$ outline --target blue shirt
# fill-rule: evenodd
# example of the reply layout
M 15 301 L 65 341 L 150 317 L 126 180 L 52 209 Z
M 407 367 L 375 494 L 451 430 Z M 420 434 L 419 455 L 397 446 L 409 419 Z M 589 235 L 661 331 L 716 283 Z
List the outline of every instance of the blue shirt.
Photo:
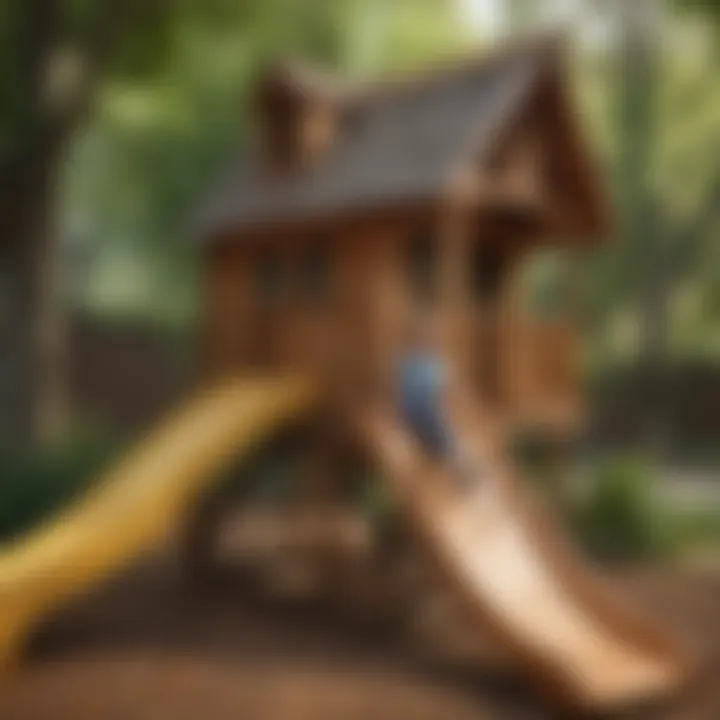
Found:
M 442 393 L 446 380 L 446 370 L 444 362 L 437 356 L 427 353 L 415 353 L 408 356 L 401 361 L 399 382 L 400 402 L 403 410 L 408 416 L 426 418 L 439 415 L 441 411 Z

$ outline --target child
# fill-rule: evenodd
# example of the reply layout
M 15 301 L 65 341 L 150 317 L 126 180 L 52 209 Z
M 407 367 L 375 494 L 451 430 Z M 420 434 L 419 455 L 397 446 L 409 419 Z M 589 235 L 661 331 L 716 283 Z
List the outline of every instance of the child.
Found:
M 432 456 L 449 462 L 460 480 L 465 484 L 471 480 L 472 469 L 466 460 L 453 433 L 447 417 L 445 406 L 447 390 L 449 384 L 448 369 L 441 353 L 438 328 L 429 318 L 423 318 L 414 325 L 400 366 L 398 382 L 400 411 L 405 422 L 425 450 Z

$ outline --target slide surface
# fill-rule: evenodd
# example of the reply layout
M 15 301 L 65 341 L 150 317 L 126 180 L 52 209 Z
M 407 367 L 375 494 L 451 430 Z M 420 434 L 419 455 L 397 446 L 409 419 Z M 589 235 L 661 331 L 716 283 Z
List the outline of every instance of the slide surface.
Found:
M 225 382 L 200 394 L 163 423 L 132 451 L 120 464 L 113 468 L 85 495 L 53 520 L 0 549 L 0 660 L 6 668 L 16 660 L 24 639 L 32 624 L 65 600 L 101 580 L 110 572 L 147 550 L 185 517 L 186 511 L 203 488 L 216 481 L 218 472 L 230 459 L 248 452 L 268 434 L 306 409 L 313 400 L 312 389 L 302 379 L 239 379 Z
M 434 465 L 422 455 L 402 426 L 388 413 L 379 412 L 363 418 L 363 434 L 384 467 L 395 492 L 448 587 L 461 600 L 479 633 L 492 638 L 535 682 L 539 690 L 568 706 L 584 709 L 611 709 L 668 696 L 683 686 L 690 672 L 689 658 L 657 625 L 650 624 L 642 614 L 635 614 L 589 571 L 549 523 L 524 487 L 517 482 L 487 422 L 467 417 L 457 425 L 481 472 L 476 485 L 464 490 L 458 489 L 447 469 Z

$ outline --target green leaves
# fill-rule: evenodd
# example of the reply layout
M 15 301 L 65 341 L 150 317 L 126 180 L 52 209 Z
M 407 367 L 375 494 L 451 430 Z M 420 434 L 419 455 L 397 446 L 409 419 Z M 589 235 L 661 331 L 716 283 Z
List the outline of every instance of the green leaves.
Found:
M 133 307 L 153 315 L 191 316 L 196 290 L 197 245 L 188 238 L 192 212 L 215 179 L 233 161 L 251 133 L 250 89 L 264 63 L 278 55 L 301 58 L 341 72 L 368 73 L 415 63 L 447 46 L 463 33 L 458 18 L 445 0 L 322 0 L 176 0 L 170 13 L 163 2 L 135 18 L 131 36 L 124 36 L 118 56 L 101 83 L 95 115 L 71 151 L 65 182 L 63 233 L 80 255 L 89 259 L 88 283 L 76 283 L 75 302 L 108 309 L 114 303 L 131 312 L 119 286 L 125 277 L 125 297 L 134 291 Z
M 655 497 L 652 472 L 649 466 L 640 459 L 627 456 L 611 459 L 600 467 L 587 494 L 578 502 L 573 519 L 577 534 L 585 547 L 590 553 L 604 560 L 633 560 L 650 559 L 666 555 L 672 549 L 672 540 L 669 530 L 670 526 L 660 510 Z
M 0 450 L 0 466 L 4 475 L 0 487 L 0 540 L 5 541 L 49 518 L 88 488 L 98 472 L 102 470 L 116 454 L 118 449 L 115 442 L 95 437 L 75 440 L 42 451 L 16 450 Z

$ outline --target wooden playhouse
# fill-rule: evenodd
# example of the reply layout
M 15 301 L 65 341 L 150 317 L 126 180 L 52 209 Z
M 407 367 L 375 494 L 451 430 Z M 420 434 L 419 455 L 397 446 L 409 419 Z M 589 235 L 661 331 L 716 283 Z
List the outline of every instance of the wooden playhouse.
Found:
M 576 424 L 581 414 L 576 338 L 570 322 L 534 319 L 518 299 L 517 278 L 525 261 L 541 248 L 561 245 L 573 250 L 599 238 L 605 229 L 605 209 L 568 96 L 562 47 L 556 40 L 543 40 L 510 47 L 412 78 L 356 87 L 342 84 L 298 66 L 275 66 L 258 81 L 255 95 L 256 131 L 253 146 L 234 162 L 204 208 L 201 225 L 204 240 L 206 305 L 204 340 L 206 371 L 213 375 L 243 371 L 305 370 L 329 387 L 328 397 L 342 404 L 388 392 L 404 324 L 414 305 L 434 308 L 451 329 L 451 353 L 471 391 L 509 428 L 530 425 L 562 433 Z

